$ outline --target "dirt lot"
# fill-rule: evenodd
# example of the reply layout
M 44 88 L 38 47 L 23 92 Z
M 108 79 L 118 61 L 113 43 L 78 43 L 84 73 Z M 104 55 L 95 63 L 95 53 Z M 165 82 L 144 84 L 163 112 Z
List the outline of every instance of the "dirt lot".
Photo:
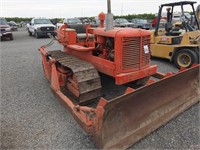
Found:
M 97 148 L 94 143 L 86 133 L 81 129 L 68 112 L 58 101 L 51 91 L 49 84 L 44 77 L 41 62 L 41 57 L 38 51 L 39 46 L 49 43 L 51 38 L 43 38 L 37 39 L 34 37 L 29 37 L 27 32 L 25 29 L 21 29 L 14 33 L 14 41 L 3 41 L 0 43 L 1 65 L 1 79 L 1 125 L 1 149 L 28 149 L 32 148 L 41 149 L 95 149 Z M 197 104 L 174 119 L 142 140 L 131 147 L 131 149 L 187 149 L 195 147 L 199 145 L 199 104 Z M 176 71 L 172 64 L 166 61 L 156 59 L 151 63 L 160 65 L 160 71 Z M 51 49 L 62 49 L 62 47 L 56 44 Z

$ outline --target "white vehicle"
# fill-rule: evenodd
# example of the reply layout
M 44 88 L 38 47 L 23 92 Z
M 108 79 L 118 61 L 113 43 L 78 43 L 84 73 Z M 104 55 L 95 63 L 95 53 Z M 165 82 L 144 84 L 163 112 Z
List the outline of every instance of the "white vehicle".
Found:
M 186 16 L 181 16 L 181 13 L 174 13 L 172 18 L 173 22 L 176 22 L 181 21 L 182 22 L 185 18 L 190 19 L 191 19 L 191 15 L 189 13 L 185 12 L 184 15 Z
M 123 18 L 118 18 L 114 20 L 114 23 L 115 27 L 134 27 L 134 23 L 130 23 L 127 19 Z
M 56 27 L 57 29 L 62 25 L 64 24 L 59 22 L 56 24 Z
M 72 25 L 79 24 L 83 24 L 80 19 L 76 18 L 65 18 L 63 22 L 65 24 Z
M 29 26 L 28 27 L 28 32 L 30 36 L 33 35 L 37 38 L 38 38 L 42 36 L 47 36 L 54 35 L 52 36 L 56 35 L 55 29 L 56 29 L 55 25 L 53 25 L 51 21 L 49 19 L 43 18 L 33 18 L 31 21 Z

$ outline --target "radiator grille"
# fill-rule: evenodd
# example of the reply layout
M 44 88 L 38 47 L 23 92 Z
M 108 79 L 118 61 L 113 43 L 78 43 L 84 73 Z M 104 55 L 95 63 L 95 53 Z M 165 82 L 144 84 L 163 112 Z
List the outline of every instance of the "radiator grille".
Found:
M 141 68 L 149 64 L 150 53 L 145 53 L 144 49 L 144 45 L 148 45 L 148 48 L 150 48 L 150 36 L 144 36 L 146 37 L 137 37 L 127 38 L 123 38 L 123 45 L 122 50 L 123 48 L 122 55 L 122 70 L 126 70 L 137 69 Z M 139 55 L 141 54 L 142 56 Z M 142 40 L 140 39 L 142 38 Z M 142 41 L 142 43 L 140 42 Z
M 41 27 L 41 31 L 54 31 L 54 27 Z

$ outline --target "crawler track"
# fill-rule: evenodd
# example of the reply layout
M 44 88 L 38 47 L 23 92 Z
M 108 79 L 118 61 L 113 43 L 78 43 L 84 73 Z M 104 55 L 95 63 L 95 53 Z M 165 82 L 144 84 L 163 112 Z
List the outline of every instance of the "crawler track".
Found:
M 99 75 L 95 68 L 89 63 L 85 61 L 79 59 L 66 53 L 59 50 L 55 50 L 57 51 L 48 51 L 49 55 L 56 60 L 56 66 L 62 68 L 63 71 L 71 71 L 70 76 L 67 76 L 67 78 L 65 82 L 66 85 L 65 86 L 73 95 L 77 97 L 80 103 L 85 102 L 92 99 L 99 97 L 101 94 L 101 83 Z

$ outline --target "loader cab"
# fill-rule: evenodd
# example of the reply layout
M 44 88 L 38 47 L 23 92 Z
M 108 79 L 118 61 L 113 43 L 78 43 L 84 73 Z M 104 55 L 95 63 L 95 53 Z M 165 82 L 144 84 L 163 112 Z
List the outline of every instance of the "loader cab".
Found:
M 196 30 L 195 27 L 191 26 L 191 19 L 190 14 L 185 12 L 184 9 L 184 7 L 189 6 L 187 5 L 191 6 L 192 10 L 192 13 L 195 14 L 195 12 L 194 5 L 196 2 L 187 1 L 183 1 L 183 2 L 170 3 L 161 5 L 159 9 L 158 16 L 158 20 L 156 25 L 155 34 L 157 36 L 159 32 L 159 29 L 162 17 L 163 12 L 166 9 L 165 15 L 166 13 L 167 22 L 165 25 L 165 31 L 167 36 L 174 36 L 178 35 L 178 33 L 177 31 L 181 29 L 184 30 L 186 31 L 184 32 L 188 32 Z M 195 15 L 194 14 L 194 19 L 196 23 L 197 21 L 197 27 L 196 27 L 199 31 L 199 25 L 197 20 L 197 16 Z M 175 26 L 175 23 L 178 21 L 182 23 L 181 26 Z M 175 8 L 179 8 L 175 10 L 182 11 L 178 14 L 176 13 L 178 12 L 174 12 Z M 177 17 L 178 16 L 178 19 Z
M 197 2 L 187 1 L 182 1 L 180 2 L 179 2 L 163 4 L 159 7 L 158 15 L 158 19 L 155 30 L 152 34 L 151 37 L 151 54 L 153 57 L 157 57 L 167 59 L 174 63 L 177 68 L 183 67 L 187 68 L 190 67 L 193 63 L 197 63 L 199 62 L 198 57 L 199 59 L 199 49 L 200 41 L 199 37 L 200 33 L 199 29 L 199 25 L 197 21 L 197 18 L 195 14 L 194 5 Z M 188 9 L 193 12 L 194 17 L 192 17 L 195 22 L 197 23 L 196 27 L 192 27 L 191 15 L 185 12 L 189 10 Z M 162 22 L 163 14 L 165 14 L 166 20 L 165 24 L 164 25 L 160 22 Z M 180 12 L 177 16 L 177 9 Z M 179 15 L 178 19 L 177 18 Z

